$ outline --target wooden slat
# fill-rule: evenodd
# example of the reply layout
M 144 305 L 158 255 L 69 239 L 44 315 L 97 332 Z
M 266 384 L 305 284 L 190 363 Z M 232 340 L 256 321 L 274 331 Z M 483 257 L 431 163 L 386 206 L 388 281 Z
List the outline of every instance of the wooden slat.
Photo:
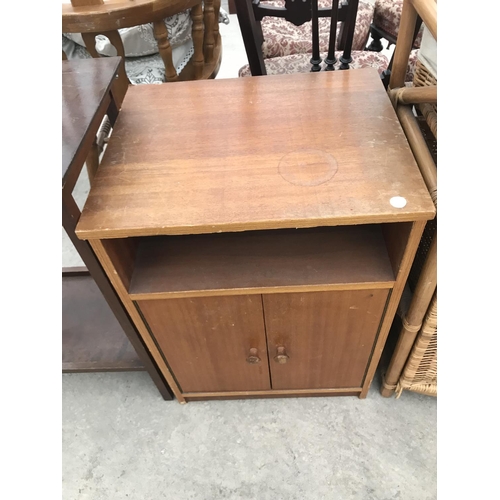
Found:
M 252 397 L 284 397 L 288 396 L 295 397 L 305 396 L 303 397 L 318 396 L 352 395 L 361 393 L 361 388 L 355 388 L 323 389 L 309 390 L 311 389 L 299 390 L 280 390 L 258 391 L 242 391 L 220 392 L 184 393 L 184 397 L 191 400 L 202 399 L 214 399 Z
M 242 233 L 146 238 L 141 241 L 129 290 L 131 299 L 164 298 L 196 295 L 250 293 L 293 291 L 297 289 L 327 289 L 331 285 L 353 285 L 349 288 L 390 288 L 395 280 L 385 246 L 380 226 L 369 226 L 341 227 L 305 230 L 259 231 Z
M 209 83 L 196 81 L 174 86 L 166 93 L 162 86 L 146 85 L 132 87 L 127 94 L 118 120 L 77 230 L 81 238 L 107 238 L 217 232 L 419 220 L 432 219 L 435 210 L 398 120 L 376 70 L 362 69 L 354 71 L 271 76 L 264 78 L 221 79 Z M 407 199 L 405 208 L 394 208 L 389 201 L 398 195 Z M 220 106 L 214 95 L 229 95 L 226 105 Z M 221 147 L 220 136 L 225 138 Z

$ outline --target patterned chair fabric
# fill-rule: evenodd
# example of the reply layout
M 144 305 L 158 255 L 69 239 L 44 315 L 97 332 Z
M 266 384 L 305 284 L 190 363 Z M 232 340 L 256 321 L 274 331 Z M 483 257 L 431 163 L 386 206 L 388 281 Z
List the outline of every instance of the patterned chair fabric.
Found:
M 309 72 L 311 67 L 310 60 L 310 54 L 292 54 L 292 55 L 269 59 L 264 60 L 268 76 L 270 75 L 300 73 Z M 389 62 L 386 56 L 376 52 L 366 51 L 354 51 L 352 54 L 353 61 L 350 65 L 350 69 L 356 69 L 368 67 L 373 67 L 377 69 L 380 75 L 387 67 Z M 409 83 L 413 82 L 413 79 L 417 61 L 418 49 L 411 50 L 405 81 Z M 246 77 L 251 76 L 250 65 L 244 65 L 238 72 L 239 77 Z M 327 55 L 327 51 L 320 54 L 323 61 Z M 339 50 L 336 54 L 337 59 L 343 54 Z M 327 66 L 322 62 L 321 66 L 323 70 Z M 339 64 L 338 60 L 335 66 L 338 70 Z
M 307 53 L 303 54 L 293 54 L 264 60 L 268 76 L 269 75 L 304 73 L 309 72 L 311 68 L 310 59 L 310 54 Z M 366 51 L 353 51 L 351 54 L 353 60 L 349 68 L 356 69 L 370 67 L 376 68 L 380 75 L 387 67 L 389 62 L 386 56 L 376 52 Z M 239 77 L 246 77 L 251 76 L 249 65 L 245 65 L 239 71 Z M 323 61 L 327 57 L 327 51 L 319 54 Z M 342 55 L 341 51 L 335 53 L 337 59 Z M 323 70 L 327 65 L 323 62 L 320 64 Z M 340 64 L 338 60 L 335 66 L 337 70 Z
M 264 59 L 286 56 L 294 54 L 312 54 L 312 23 L 308 22 L 300 26 L 296 26 L 282 18 L 270 17 L 264 17 L 261 22 L 264 39 L 262 50 Z M 365 49 L 369 36 L 369 31 L 374 13 L 374 4 L 363 1 L 359 1 L 355 30 L 352 47 L 352 51 L 361 51 Z M 328 52 L 329 41 L 330 17 L 319 18 L 319 33 L 320 51 Z M 284 7 L 284 0 L 267 0 L 262 3 L 279 7 Z M 318 8 L 331 8 L 332 0 L 318 0 Z M 340 23 L 337 29 L 337 45 L 339 40 L 338 36 L 340 28 Z
M 403 5 L 403 0 L 376 0 L 373 17 L 373 24 L 377 27 L 393 36 L 395 38 L 397 38 Z M 413 47 L 418 48 L 420 47 L 423 30 L 423 25 L 418 34 Z
M 419 49 L 413 49 L 410 53 L 407 70 L 405 78 L 405 82 L 413 82 L 414 76 L 415 71 L 418 57 Z

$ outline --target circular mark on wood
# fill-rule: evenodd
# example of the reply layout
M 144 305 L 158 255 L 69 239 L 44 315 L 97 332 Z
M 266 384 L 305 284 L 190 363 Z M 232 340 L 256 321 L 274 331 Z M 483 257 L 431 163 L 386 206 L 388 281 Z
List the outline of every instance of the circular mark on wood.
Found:
M 407 202 L 405 198 L 403 197 L 397 196 L 390 198 L 390 204 L 395 208 L 403 208 L 406 206 Z
M 283 179 L 295 185 L 302 186 L 315 186 L 320 185 L 328 181 L 336 174 L 338 167 L 336 159 L 330 154 L 320 150 L 309 149 L 311 150 L 300 150 L 291 152 L 285 155 L 280 161 L 278 166 L 278 170 Z

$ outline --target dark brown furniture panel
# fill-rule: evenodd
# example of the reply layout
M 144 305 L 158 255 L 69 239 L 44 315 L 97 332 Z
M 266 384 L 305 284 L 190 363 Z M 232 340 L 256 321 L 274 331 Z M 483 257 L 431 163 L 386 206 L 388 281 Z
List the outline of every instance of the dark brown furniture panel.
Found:
M 137 301 L 138 306 L 177 380 L 183 392 L 258 390 L 271 389 L 270 383 L 261 295 L 245 295 L 243 296 L 230 296 Z
M 388 290 L 379 289 L 373 290 L 320 292 L 264 295 L 263 299 L 268 343 L 272 385 L 273 389 L 357 388 L 362 386 L 366 369 L 388 296 Z

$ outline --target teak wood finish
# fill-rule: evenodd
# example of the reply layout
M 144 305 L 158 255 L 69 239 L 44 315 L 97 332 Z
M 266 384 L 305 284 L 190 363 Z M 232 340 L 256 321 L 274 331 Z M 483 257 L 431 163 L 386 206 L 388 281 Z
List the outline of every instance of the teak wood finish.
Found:
M 271 76 L 247 79 L 239 83 L 231 79 L 210 82 L 186 82 L 181 86 L 172 86 L 167 93 L 159 86 L 138 86 L 127 94 L 127 105 L 114 131 L 99 177 L 100 181 L 92 188 L 78 230 L 79 237 L 87 239 L 176 234 L 192 234 L 263 229 L 289 228 L 425 220 L 433 217 L 434 209 L 398 120 L 380 81 L 372 79 L 375 71 L 369 69 L 334 73 L 336 77 L 308 74 Z M 391 206 L 390 199 L 403 193 L 408 203 L 402 209 Z M 226 106 L 220 106 L 212 100 L 215 93 L 228 96 Z M 223 134 L 225 138 L 224 146 L 219 141 Z M 183 127 L 177 126 L 182 115 Z M 373 122 L 367 123 L 366 116 L 373 118 Z
M 133 370 L 146 368 L 164 399 L 172 400 L 171 392 L 156 364 L 150 355 L 89 244 L 76 237 L 75 229 L 81 214 L 72 194 L 75 185 L 104 116 L 108 116 L 114 125 L 121 103 L 117 98 L 116 86 L 121 84 L 116 78 L 121 62 L 120 58 L 108 58 L 97 60 L 62 61 L 62 225 L 87 268 L 63 270 L 63 371 Z
M 164 92 L 160 85 L 130 88 L 77 229 L 78 237 L 89 240 L 135 325 L 179 401 L 219 398 L 355 394 L 366 397 L 426 222 L 436 212 L 389 99 L 375 69 L 202 82 L 188 82 Z M 229 96 L 227 106 L 221 107 L 209 97 L 217 93 Z M 403 208 L 391 206 L 391 199 L 400 196 L 407 201 Z M 224 148 L 217 139 L 223 132 L 227 140 Z M 267 363 L 271 366 L 262 376 L 258 373 Z M 169 126 L 175 115 L 176 127 Z M 383 129 L 374 124 L 383 120 Z
M 155 337 L 183 392 L 199 392 L 251 390 L 271 390 L 268 366 L 267 351 L 261 296 L 255 295 L 243 296 L 211 297 L 159 300 L 139 301 L 138 306 L 152 331 L 157 332 Z
M 354 387 L 361 387 L 380 321 L 387 299 L 389 290 L 342 290 L 344 291 L 325 292 L 289 293 L 264 296 L 264 305 L 270 366 L 273 389 L 320 389 Z M 280 355 L 287 356 L 280 360 Z
M 124 47 L 118 29 L 153 23 L 153 32 L 158 45 L 158 50 L 165 67 L 165 81 L 169 82 L 215 78 L 220 67 L 222 52 L 222 45 L 219 31 L 218 16 L 221 0 L 142 0 L 71 0 L 71 4 L 62 3 L 62 33 L 81 33 L 88 51 L 95 59 L 100 57 L 95 48 L 95 36 L 101 34 L 106 36 L 115 48 L 119 56 L 125 57 Z M 194 47 L 194 54 L 183 70 L 178 75 L 173 64 L 171 47 L 164 19 L 187 9 L 191 9 L 192 27 L 192 35 Z M 119 73 L 126 79 L 124 64 Z
M 391 288 L 395 279 L 387 253 L 381 228 L 376 225 L 353 226 L 307 229 L 299 233 L 295 230 L 255 231 L 248 232 L 149 238 L 142 241 L 136 255 L 132 278 L 122 277 L 130 283 L 129 294 L 134 301 L 149 298 L 172 298 L 176 297 L 260 293 L 272 293 L 276 291 L 315 291 L 336 289 Z

